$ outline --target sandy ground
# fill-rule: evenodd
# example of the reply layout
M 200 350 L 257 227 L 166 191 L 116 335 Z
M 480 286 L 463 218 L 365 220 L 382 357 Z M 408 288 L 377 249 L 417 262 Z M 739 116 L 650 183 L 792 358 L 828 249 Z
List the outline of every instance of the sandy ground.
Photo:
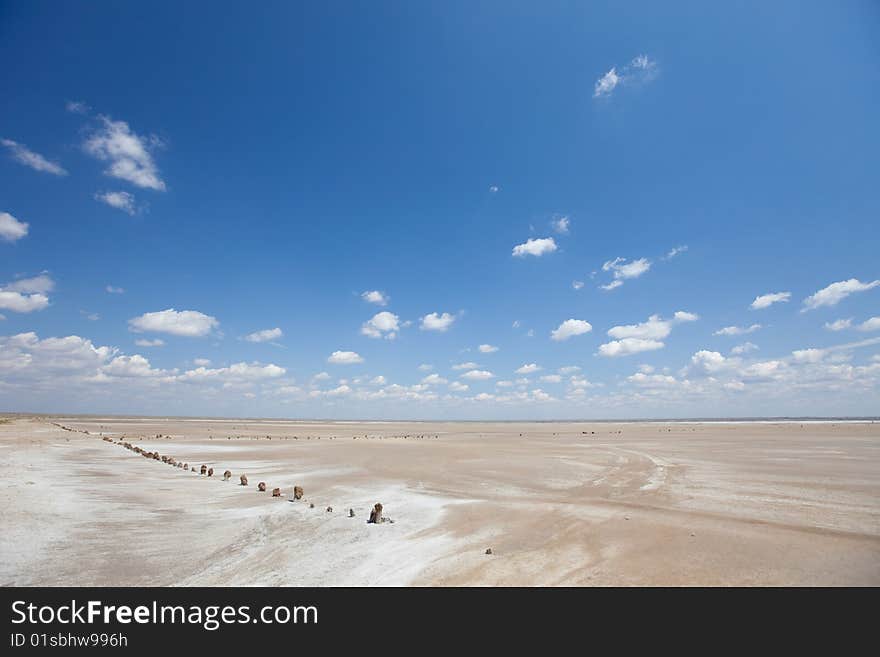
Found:
M 880 585 L 880 423 L 319 423 L 270 421 L 58 417 L 0 420 L 0 485 L 3 515 L 0 536 L 0 585 Z M 212 479 L 153 461 L 100 438 L 101 434 L 217 471 Z M 366 521 L 373 503 L 381 502 L 394 524 L 368 525 Z M 283 488 L 281 500 L 256 490 L 258 481 Z M 289 501 L 291 486 L 304 486 L 305 500 Z M 218 476 L 227 468 L 236 474 L 230 483 Z M 249 487 L 236 485 L 240 473 L 248 474 Z

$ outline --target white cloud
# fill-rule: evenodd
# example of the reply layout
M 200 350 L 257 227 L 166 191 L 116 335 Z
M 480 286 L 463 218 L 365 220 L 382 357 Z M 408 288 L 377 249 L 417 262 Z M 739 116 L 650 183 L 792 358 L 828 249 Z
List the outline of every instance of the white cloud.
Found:
M 129 182 L 139 187 L 162 191 L 166 189 L 165 183 L 161 178 L 151 152 L 162 143 L 156 136 L 142 137 L 131 131 L 129 125 L 123 121 L 114 121 L 108 117 L 100 117 L 101 127 L 90 135 L 83 145 L 85 151 L 100 160 L 110 162 L 104 173 L 109 176 Z
M 425 363 L 418 365 L 418 369 L 421 371 L 430 371 L 433 369 L 433 365 Z
M 578 366 L 564 366 L 557 369 L 560 374 L 566 375 L 576 373 L 582 369 Z
M 570 218 L 567 216 L 561 216 L 554 219 L 551 223 L 552 227 L 554 231 L 560 234 L 568 234 L 570 227 Z
M 615 326 L 608 330 L 607 334 L 611 337 L 617 339 L 633 338 L 651 340 L 662 340 L 669 336 L 674 325 L 678 323 L 696 321 L 699 317 L 695 314 L 682 311 L 677 311 L 671 320 L 664 320 L 657 314 L 651 315 L 647 321 L 639 324 Z
M 868 319 L 857 326 L 856 329 L 860 331 L 873 331 L 880 330 L 880 317 L 875 316 Z
M 29 224 L 18 220 L 8 212 L 0 212 L 0 240 L 8 242 L 14 242 L 24 237 L 28 234 Z
M 880 285 L 880 280 L 875 280 L 867 283 L 863 283 L 857 279 L 853 278 L 845 281 L 835 282 L 820 290 L 803 300 L 804 308 L 800 311 L 803 312 L 821 307 L 837 305 L 841 301 L 852 294 L 869 290 Z
M 584 286 L 584 282 L 582 281 L 574 280 L 571 285 L 574 290 L 579 290 L 583 288 Z
M 746 354 L 756 350 L 758 350 L 758 346 L 748 341 L 744 343 L 736 346 L 731 349 L 731 354 L 738 355 Z
M 370 291 L 366 291 L 361 294 L 362 299 L 370 303 L 382 306 L 386 306 L 391 299 L 383 292 L 376 290 L 372 290 Z
M 107 285 L 105 288 L 106 292 L 113 294 L 123 294 L 125 290 L 123 288 L 119 287 L 115 287 L 111 285 Z
M 663 387 L 675 385 L 679 383 L 674 377 L 668 375 L 656 374 L 650 374 L 638 372 L 627 377 L 627 381 L 636 385 L 644 387 Z
M 383 338 L 391 340 L 395 339 L 398 334 L 400 326 L 399 319 L 397 315 L 387 311 L 383 311 L 378 313 L 362 325 L 361 330 L 362 334 L 372 338 Z
M 691 361 L 692 366 L 698 370 L 709 373 L 717 372 L 725 368 L 728 364 L 728 359 L 718 352 L 714 351 L 702 350 L 697 352 L 692 356 Z
M 490 185 L 489 187 L 489 191 L 494 194 L 500 191 L 500 187 L 496 185 Z
M 555 341 L 564 341 L 575 336 L 585 334 L 592 331 L 592 325 L 588 322 L 584 320 L 574 319 L 567 319 L 560 324 L 556 329 L 551 332 L 551 339 Z
M 244 336 L 242 339 L 252 343 L 257 343 L 268 342 L 279 339 L 283 336 L 283 330 L 277 327 L 276 328 L 260 330 Z
M 420 329 L 433 331 L 444 332 L 452 325 L 455 320 L 455 316 L 445 312 L 441 314 L 435 312 L 424 316 L 421 319 Z
M 471 370 L 459 376 L 466 379 L 477 381 L 487 380 L 494 377 L 494 375 L 492 372 L 483 370 Z
M 468 390 L 469 386 L 465 384 L 455 381 L 454 381 L 449 384 L 449 389 L 454 392 L 464 392 Z
M 497 346 L 487 344 L 480 344 L 478 350 L 482 353 L 494 353 L 500 350 Z
M 0 309 L 8 310 L 20 313 L 28 313 L 39 310 L 45 309 L 49 304 L 49 298 L 42 294 L 30 294 L 28 295 L 17 292 L 9 292 L 0 288 Z
M 625 338 L 600 345 L 598 353 L 602 356 L 609 357 L 617 357 L 629 355 L 642 352 L 660 349 L 666 345 L 663 342 L 651 339 L 633 338 Z
M 767 308 L 768 307 L 775 303 L 784 302 L 788 302 L 791 296 L 791 292 L 778 292 L 774 293 L 769 293 L 762 295 L 756 297 L 750 306 L 750 308 L 754 310 Z
M 354 364 L 361 363 L 365 360 L 357 353 L 352 351 L 334 351 L 327 360 L 328 363 L 337 364 Z
M 612 272 L 614 280 L 610 283 L 599 287 L 605 290 L 612 290 L 622 285 L 625 280 L 633 279 L 638 277 L 650 270 L 651 262 L 645 258 L 641 258 L 627 262 L 624 258 L 618 257 L 613 260 L 607 261 L 602 265 L 602 270 L 608 272 Z
M 682 246 L 677 246 L 673 248 L 666 254 L 665 259 L 670 260 L 678 255 L 687 251 L 689 247 L 686 245 L 680 245 Z
M 610 70 L 597 80 L 595 84 L 593 97 L 596 98 L 610 95 L 618 85 L 620 82 L 620 76 L 616 73 L 616 68 L 612 67 Z
M 136 214 L 135 198 L 132 194 L 122 191 L 107 191 L 109 192 L 97 193 L 94 196 L 95 200 L 102 202 L 112 207 L 123 211 L 131 215 Z
M 851 328 L 852 326 L 852 318 L 847 318 L 845 319 L 839 319 L 832 322 L 827 322 L 823 325 L 827 330 L 834 331 L 839 331 Z
M 44 172 L 59 176 L 65 176 L 68 172 L 58 164 L 50 161 L 41 155 L 32 151 L 25 146 L 9 139 L 0 139 L 0 143 L 8 149 L 16 161 L 37 171 Z
M 530 364 L 525 364 L 515 370 L 515 373 L 520 374 L 528 374 L 536 372 L 542 369 L 540 366 L 535 363 L 528 363 Z
M 316 374 L 312 377 L 314 381 L 328 380 L 332 378 L 330 374 L 326 372 L 321 372 Z M 336 353 L 342 353 L 341 351 Z M 350 353 L 352 352 L 347 352 Z
M 49 298 L 45 295 L 54 288 L 54 282 L 47 274 L 41 274 L 35 277 L 19 279 L 0 287 L 0 309 L 21 313 L 28 313 L 45 309 L 49 304 Z
M 512 255 L 518 257 L 522 257 L 527 255 L 538 256 L 553 252 L 557 250 L 557 245 L 553 237 L 541 238 L 536 239 L 530 238 L 524 243 L 517 245 L 513 248 Z
M 90 313 L 81 310 L 80 312 L 84 317 L 90 321 L 97 321 L 100 319 L 100 315 L 97 313 Z
M 657 63 L 645 55 L 639 55 L 634 58 L 618 72 L 616 67 L 612 68 L 595 82 L 593 98 L 609 97 L 618 86 L 625 84 L 631 85 L 646 82 L 655 78 L 657 74 Z
M 220 324 L 216 318 L 197 311 L 190 310 L 178 311 L 171 308 L 162 311 L 150 312 L 129 320 L 129 330 L 135 332 L 156 332 L 188 337 L 201 337 L 207 335 Z
M 540 381 L 550 383 L 560 383 L 562 379 L 561 375 L 557 374 L 550 374 L 548 375 L 544 375 L 540 377 Z
M 754 332 L 762 328 L 762 325 L 756 323 L 746 327 L 729 326 L 721 328 L 713 333 L 713 335 L 722 336 L 733 336 L 749 334 Z
M 67 111 L 72 113 L 84 115 L 89 113 L 91 109 L 86 103 L 78 101 L 67 101 L 65 105 Z
M 385 377 L 381 375 L 379 375 L 370 380 L 370 384 L 373 385 L 384 385 L 388 382 L 387 381 Z
M 448 380 L 435 373 L 432 373 L 422 379 L 421 383 L 428 385 L 447 384 Z
M 43 273 L 33 277 L 27 278 L 21 278 L 0 288 L 7 291 L 24 293 L 28 294 L 35 293 L 45 294 L 54 290 L 55 284 L 51 277 L 47 274 Z
M 472 362 L 468 361 L 470 362 L 466 362 L 453 365 L 452 368 L 454 370 L 465 370 L 474 369 L 478 367 L 477 363 Z
M 274 364 L 268 364 L 239 362 L 226 367 L 213 369 L 202 367 L 187 371 L 175 378 L 180 382 L 198 383 L 205 383 L 216 382 L 228 384 L 238 384 L 282 377 L 286 373 L 286 369 Z
M 512 324 L 512 328 L 516 329 L 520 327 L 521 325 L 520 321 L 518 320 L 514 320 L 514 321 Z
M 206 358 L 196 358 L 192 360 L 194 364 L 199 367 L 207 367 L 211 365 L 211 360 Z

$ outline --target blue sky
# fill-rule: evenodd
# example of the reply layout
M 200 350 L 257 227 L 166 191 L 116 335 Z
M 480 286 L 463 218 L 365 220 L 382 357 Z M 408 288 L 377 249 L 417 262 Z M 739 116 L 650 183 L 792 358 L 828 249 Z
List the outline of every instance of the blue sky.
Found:
M 880 8 L 874 2 L 680 3 L 266 3 L 258 13 L 246 3 L 28 3 L 0 6 L 4 99 L 0 112 L 0 402 L 2 410 L 350 418 L 494 419 L 876 414 L 880 406 L 880 271 L 878 259 L 880 116 Z

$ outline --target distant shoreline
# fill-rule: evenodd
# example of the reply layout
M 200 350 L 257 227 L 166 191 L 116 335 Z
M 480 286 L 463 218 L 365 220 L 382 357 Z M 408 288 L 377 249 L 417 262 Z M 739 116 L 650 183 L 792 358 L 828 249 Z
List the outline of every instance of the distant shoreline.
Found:
M 551 420 L 537 419 L 523 419 L 505 420 L 491 419 L 481 420 L 469 419 L 346 419 L 312 418 L 247 417 L 148 415 L 120 414 L 34 413 L 2 411 L 0 418 L 28 418 L 91 419 L 113 421 L 162 421 L 166 420 L 189 421 L 287 423 L 377 424 L 397 424 L 401 423 L 424 424 L 623 424 L 731 424 L 842 423 L 869 423 L 880 422 L 880 416 L 792 416 L 737 417 L 649 418 L 555 419 Z

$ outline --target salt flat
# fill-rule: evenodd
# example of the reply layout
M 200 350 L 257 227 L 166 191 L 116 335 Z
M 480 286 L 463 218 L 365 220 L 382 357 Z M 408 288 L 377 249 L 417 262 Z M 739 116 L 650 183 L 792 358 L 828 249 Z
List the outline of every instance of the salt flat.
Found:
M 0 537 L 0 585 L 880 585 L 880 424 L 847 422 L 807 423 L 514 423 L 311 422 L 117 417 L 18 417 L 0 423 L 0 466 L 4 525 Z M 101 434 L 216 471 L 212 479 L 147 459 L 101 438 Z M 304 486 L 306 499 L 294 502 L 256 491 L 259 480 L 288 494 L 293 485 Z M 380 501 L 392 523 L 367 525 L 370 507 Z M 248 474 L 249 487 L 236 485 L 241 473 Z M 219 476 L 227 468 L 235 474 L 229 483 Z

